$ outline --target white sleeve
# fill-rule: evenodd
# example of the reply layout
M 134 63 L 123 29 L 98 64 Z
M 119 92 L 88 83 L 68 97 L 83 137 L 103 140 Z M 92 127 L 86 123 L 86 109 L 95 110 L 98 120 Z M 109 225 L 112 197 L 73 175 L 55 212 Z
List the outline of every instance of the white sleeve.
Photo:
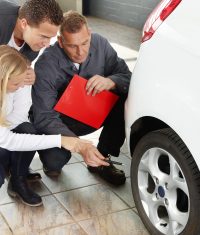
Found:
M 22 134 L 14 133 L 7 128 L 5 127 L 0 127 L 0 147 L 11 151 L 30 151 L 46 149 L 50 148 L 57 147 L 61 148 L 61 135 L 40 135 Z
M 9 129 L 13 129 L 20 124 L 28 121 L 28 114 L 30 107 L 32 103 L 31 94 L 31 86 L 24 86 L 24 87 L 19 89 L 14 93 L 13 100 L 13 107 L 12 112 L 7 115 L 6 119 L 9 121 L 10 125 Z

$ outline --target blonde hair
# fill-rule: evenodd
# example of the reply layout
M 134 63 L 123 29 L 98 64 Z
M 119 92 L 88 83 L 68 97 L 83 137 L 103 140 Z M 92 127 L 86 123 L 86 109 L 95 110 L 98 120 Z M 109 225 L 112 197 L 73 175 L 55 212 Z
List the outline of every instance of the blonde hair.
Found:
M 17 50 L 6 45 L 1 45 L 0 48 L 0 125 L 3 126 L 8 126 L 8 122 L 6 120 L 6 114 L 5 110 L 6 104 L 6 100 L 5 102 L 7 89 L 8 80 L 13 76 L 17 76 L 25 72 L 27 68 L 28 62 Z

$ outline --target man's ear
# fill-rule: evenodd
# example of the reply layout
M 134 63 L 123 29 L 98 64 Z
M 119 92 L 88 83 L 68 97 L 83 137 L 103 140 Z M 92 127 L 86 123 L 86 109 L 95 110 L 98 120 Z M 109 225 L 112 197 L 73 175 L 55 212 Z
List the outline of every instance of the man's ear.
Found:
M 88 34 L 91 36 L 92 31 L 91 28 L 88 28 Z
M 20 19 L 20 24 L 22 29 L 24 30 L 27 26 L 28 24 L 26 19 L 25 18 L 21 18 L 23 19 Z
M 62 36 L 58 35 L 57 38 L 58 43 L 61 48 L 63 48 Z

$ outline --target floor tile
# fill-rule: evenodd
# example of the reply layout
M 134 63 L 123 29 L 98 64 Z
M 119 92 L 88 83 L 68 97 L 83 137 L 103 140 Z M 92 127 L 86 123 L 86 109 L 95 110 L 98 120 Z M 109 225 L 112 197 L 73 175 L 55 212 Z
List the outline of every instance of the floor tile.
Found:
M 109 41 L 117 43 L 126 47 L 127 48 L 133 49 L 137 51 L 139 50 L 141 38 L 141 30 L 135 29 L 133 27 L 129 27 L 112 22 L 102 19 L 101 19 L 94 17 L 91 16 L 87 17 L 89 24 L 89 25 L 92 29 L 92 31 L 97 32 L 107 38 Z
M 138 214 L 138 212 L 136 208 L 137 207 L 133 208 L 132 208 L 135 213 Z
M 126 140 L 125 141 L 120 150 L 122 150 L 120 152 L 124 154 L 129 157 L 130 157 L 130 155 L 128 149 L 127 143 Z
M 28 235 L 32 234 L 35 235 L 38 231 L 57 226 L 60 226 L 74 222 L 72 218 L 69 214 L 58 202 L 53 196 L 47 196 L 43 198 L 43 202 L 44 206 L 36 207 L 30 207 L 26 206 L 19 202 L 9 204 L 0 206 L 0 211 L 4 217 L 11 228 L 15 235 Z
M 36 151 L 36 153 L 33 160 L 32 159 L 31 166 L 30 165 L 31 169 L 35 171 L 42 170 L 43 166 L 42 162 L 41 162 L 38 154 Z M 83 158 L 77 153 L 73 153 L 71 158 L 69 162 L 67 163 L 69 164 L 83 161 Z
M 87 233 L 89 235 L 141 235 L 149 235 L 137 214 L 136 214 L 131 210 L 124 210 L 126 211 L 122 211 L 114 213 L 99 217 L 95 217 L 91 219 L 79 222 L 79 223 Z
M 112 212 L 123 210 L 128 208 L 126 204 L 122 201 L 112 192 L 106 187 L 100 184 L 83 188 L 66 192 L 60 193 L 55 195 L 57 198 L 69 212 L 73 217 L 77 221 L 85 219 L 90 218 L 93 216 L 97 216 L 105 214 Z
M 58 177 L 51 177 L 53 178 L 47 177 L 44 173 L 40 173 L 42 174 L 42 180 L 51 192 L 55 193 L 57 192 L 69 190 L 82 187 L 99 183 L 99 182 L 81 163 L 77 163 L 73 164 L 65 165 L 60 176 Z
M 127 178 L 126 181 L 127 182 L 123 185 L 115 187 L 117 186 L 115 186 L 109 185 L 109 188 L 114 192 L 123 200 L 132 208 L 133 207 L 135 207 L 135 204 L 133 199 L 131 185 L 130 178 Z
M 38 153 L 36 151 L 36 153 L 32 161 L 30 166 L 32 170 L 33 169 L 34 171 L 41 170 L 43 168 L 42 163 L 40 160 Z
M 70 160 L 69 160 L 67 164 L 73 164 L 79 162 L 80 162 L 76 157 L 72 156 Z
M 5 182 L 0 189 L 0 205 L 9 203 L 13 202 L 12 198 L 8 195 L 7 190 L 8 183 L 6 179 Z
M 115 161 L 115 160 L 121 162 L 125 164 L 121 166 L 122 165 L 115 165 L 115 167 L 117 167 L 119 169 L 124 171 L 126 176 L 126 177 L 130 177 L 130 173 L 131 159 L 123 154 L 120 153 L 119 157 L 115 158 L 117 157 L 111 157 L 111 159 Z
M 127 66 L 128 66 L 130 71 L 132 71 L 132 70 L 135 65 L 138 55 L 138 51 L 125 47 L 127 46 L 121 45 L 117 42 L 115 42 L 111 41 L 111 44 L 114 49 L 118 52 L 118 56 L 122 58 L 126 61 Z
M 77 162 L 83 162 L 84 161 L 81 155 L 77 153 L 73 153 L 72 155 L 73 155 L 71 159 L 73 158 L 74 160 L 72 161 Z
M 75 224 L 69 224 L 71 225 L 61 226 L 63 227 L 54 228 L 49 230 L 45 230 L 45 231 L 39 233 L 39 235 L 88 235 L 79 225 Z
M 12 235 L 12 233 L 9 228 L 2 216 L 0 214 L 0 234 L 3 235 Z

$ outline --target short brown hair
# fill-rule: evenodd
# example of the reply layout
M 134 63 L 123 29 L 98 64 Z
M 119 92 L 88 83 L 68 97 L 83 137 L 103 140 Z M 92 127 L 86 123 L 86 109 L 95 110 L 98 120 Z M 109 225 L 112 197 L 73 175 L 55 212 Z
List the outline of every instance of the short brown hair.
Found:
M 71 10 L 65 13 L 64 12 L 64 17 L 63 22 L 60 27 L 60 34 L 62 35 L 64 31 L 68 32 L 69 33 L 76 33 L 80 31 L 82 29 L 83 25 L 86 25 L 88 27 L 87 21 L 85 17 L 77 12 L 78 11 L 73 11 Z
M 37 26 L 42 23 L 46 21 L 48 21 L 52 24 L 53 24 L 57 26 L 61 24 L 63 20 L 63 13 L 58 3 L 54 0 L 26 0 L 24 4 L 20 7 L 19 12 L 19 19 L 25 18 L 30 26 Z

